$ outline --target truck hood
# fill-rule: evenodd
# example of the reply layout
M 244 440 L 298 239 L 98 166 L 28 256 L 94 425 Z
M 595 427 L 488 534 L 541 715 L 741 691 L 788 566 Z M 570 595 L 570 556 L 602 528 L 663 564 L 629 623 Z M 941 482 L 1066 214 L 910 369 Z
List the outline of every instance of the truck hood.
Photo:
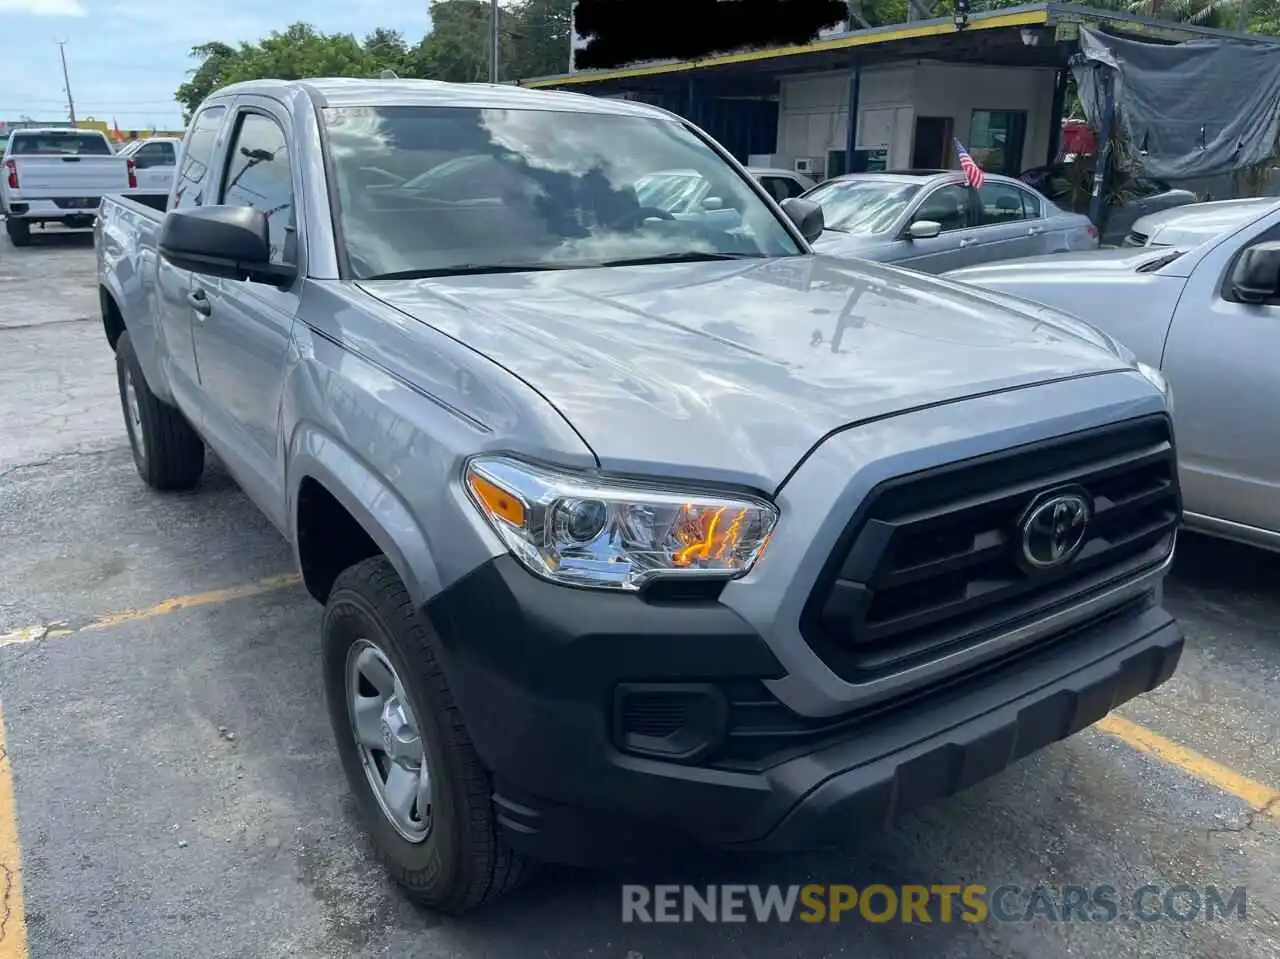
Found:
M 1143 216 L 1133 223 L 1132 231 L 1147 236 L 1149 245 L 1190 247 L 1206 241 L 1264 215 L 1276 206 L 1280 201 L 1273 197 L 1264 197 L 1220 201 L 1176 207 Z
M 999 261 L 948 271 L 943 275 L 964 282 L 982 282 L 1015 278 L 1022 283 L 1041 278 L 1052 281 L 1065 281 L 1078 278 L 1093 281 L 1100 279 L 1119 281 L 1129 277 L 1142 277 L 1149 274 L 1139 269 L 1158 261 L 1170 259 L 1174 251 L 1163 249 L 1121 247 L 1069 252 Z
M 1067 311 L 1097 326 L 1105 334 L 1124 344 L 1121 351 L 1158 368 L 1161 364 L 1164 336 L 1197 255 L 1174 248 L 1122 248 L 1006 261 L 950 271 L 944 276 L 1013 297 Z
M 1131 367 L 1131 361 L 1106 336 L 1055 310 L 890 267 L 812 255 L 768 260 L 713 262 L 358 282 L 364 292 L 475 349 L 529 383 L 560 411 L 589 445 L 604 469 L 743 483 L 772 492 L 810 449 L 833 430 L 873 418 L 1031 384 Z

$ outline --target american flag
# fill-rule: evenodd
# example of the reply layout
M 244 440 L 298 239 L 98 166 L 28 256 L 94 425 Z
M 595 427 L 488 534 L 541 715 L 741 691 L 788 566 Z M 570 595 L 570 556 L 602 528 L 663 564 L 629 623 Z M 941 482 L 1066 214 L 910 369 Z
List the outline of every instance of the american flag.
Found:
M 969 186 L 975 189 L 981 188 L 984 181 L 984 173 L 957 138 L 953 138 L 957 156 Z

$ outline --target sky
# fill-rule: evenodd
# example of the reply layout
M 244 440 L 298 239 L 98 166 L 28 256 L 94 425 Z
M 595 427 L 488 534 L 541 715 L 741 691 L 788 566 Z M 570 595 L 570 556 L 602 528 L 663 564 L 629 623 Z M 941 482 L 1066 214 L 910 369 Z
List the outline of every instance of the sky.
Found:
M 194 45 L 216 40 L 231 44 L 258 39 L 301 19 L 325 33 L 350 32 L 360 38 L 379 26 L 399 30 L 416 43 L 428 30 L 427 0 L 409 6 L 377 0 L 309 0 L 306 4 L 263 0 L 0 0 L 0 120 L 20 120 L 24 114 L 36 120 L 67 120 L 66 97 L 57 43 L 64 41 L 77 118 L 116 121 L 122 130 L 141 128 L 181 129 L 181 111 L 172 94 L 195 65 L 188 52 Z

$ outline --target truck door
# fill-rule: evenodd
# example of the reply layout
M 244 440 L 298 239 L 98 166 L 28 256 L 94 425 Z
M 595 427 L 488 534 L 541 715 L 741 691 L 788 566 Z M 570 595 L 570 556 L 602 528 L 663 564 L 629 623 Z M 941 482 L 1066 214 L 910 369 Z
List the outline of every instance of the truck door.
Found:
M 295 197 L 302 192 L 290 144 L 288 116 L 278 104 L 265 98 L 245 97 L 238 100 L 210 199 L 219 204 L 258 208 L 268 219 L 272 261 L 298 265 L 298 279 L 285 291 L 266 284 L 196 275 L 192 281 L 192 297 L 203 305 L 195 326 L 195 351 L 200 373 L 205 437 L 253 500 L 264 507 L 283 502 L 283 468 L 279 458 L 278 418 L 287 352 L 305 270 Z M 278 524 L 285 518 L 271 516 Z
M 165 258 L 157 258 L 157 320 L 164 346 L 160 353 L 165 363 L 168 378 L 180 406 L 190 418 L 199 419 L 199 379 L 194 350 L 193 327 L 198 314 L 190 299 L 192 275 L 187 271 L 176 268 Z M 225 105 L 215 104 L 206 107 L 194 118 L 184 151 L 182 169 L 175 185 L 170 205 L 174 209 L 184 209 L 201 205 L 212 190 L 209 167 L 228 110 Z
M 1280 392 L 1276 375 L 1276 358 L 1280 353 L 1280 297 L 1258 304 L 1241 302 L 1231 289 L 1230 274 L 1243 250 L 1261 242 L 1280 241 L 1280 214 L 1274 214 L 1222 241 L 1197 264 L 1180 299 L 1165 344 L 1162 366 L 1173 392 L 1180 472 L 1187 511 L 1263 530 L 1280 531 L 1280 422 L 1275 401 Z

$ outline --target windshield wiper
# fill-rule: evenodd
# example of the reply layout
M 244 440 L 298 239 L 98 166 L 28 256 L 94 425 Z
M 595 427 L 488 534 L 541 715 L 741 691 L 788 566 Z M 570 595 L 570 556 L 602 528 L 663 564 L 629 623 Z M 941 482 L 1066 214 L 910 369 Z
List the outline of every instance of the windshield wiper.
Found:
M 1152 272 L 1161 268 L 1166 265 L 1170 264 L 1183 255 L 1183 251 L 1173 251 L 1155 259 L 1145 262 L 1136 268 L 1136 272 Z
M 736 260 L 763 258 L 758 254 L 745 254 L 714 252 L 685 251 L 680 252 L 604 260 L 599 262 L 600 266 L 617 266 L 640 265 L 685 262 Z
M 470 275 L 542 271 L 572 268 L 573 267 L 542 263 L 529 263 L 525 264 L 460 264 L 446 267 L 385 272 L 358 278 L 362 280 L 393 280 Z

